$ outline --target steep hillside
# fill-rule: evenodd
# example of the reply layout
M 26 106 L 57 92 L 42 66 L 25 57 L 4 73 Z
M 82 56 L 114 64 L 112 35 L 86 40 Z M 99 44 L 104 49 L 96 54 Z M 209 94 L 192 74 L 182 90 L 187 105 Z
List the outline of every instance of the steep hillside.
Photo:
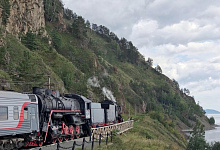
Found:
M 132 43 L 124 38 L 120 39 L 106 27 L 94 24 L 92 25 L 82 17 L 78 16 L 68 9 L 64 9 L 62 3 L 58 0 L 40 0 L 34 3 L 28 2 L 10 0 L 3 0 L 0 4 L 0 52 L 0 85 L 2 90 L 31 91 L 32 86 L 49 87 L 55 89 L 59 89 L 61 93 L 66 92 L 75 92 L 86 96 L 95 101 L 100 101 L 104 99 L 109 99 L 115 101 L 121 105 L 124 114 L 147 113 L 151 119 L 155 119 L 160 125 L 168 131 L 173 132 L 171 139 L 174 137 L 181 141 L 182 137 L 175 133 L 184 128 L 191 128 L 197 119 L 203 120 L 203 122 L 208 122 L 201 107 L 195 103 L 194 98 L 179 89 L 178 82 L 163 75 L 160 67 L 153 68 L 151 59 L 145 60 L 138 50 Z M 13 17 L 18 10 L 20 18 Z M 24 8 L 31 9 L 31 13 L 27 13 Z M 35 13 L 38 11 L 42 13 Z
M 160 149 L 165 150 L 181 150 L 185 149 L 186 145 L 186 141 L 183 136 L 176 131 L 177 130 L 172 130 L 172 128 L 167 128 L 163 126 L 164 125 L 159 122 L 154 120 L 150 117 L 147 115 L 138 115 L 135 120 L 134 127 L 134 128 L 124 134 L 123 134 L 119 136 L 114 136 L 113 139 L 114 144 L 107 147 L 106 149 L 113 150 L 123 149 L 124 150 L 128 149 L 147 150 L 156 150 Z

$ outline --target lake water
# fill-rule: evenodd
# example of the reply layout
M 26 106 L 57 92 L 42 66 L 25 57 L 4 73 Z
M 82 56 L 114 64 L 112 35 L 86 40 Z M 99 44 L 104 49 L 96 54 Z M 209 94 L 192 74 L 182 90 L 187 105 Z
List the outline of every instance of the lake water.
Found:
M 208 143 L 220 142 L 220 118 L 220 114 L 207 114 L 207 115 L 209 118 L 213 116 L 215 120 L 215 124 L 218 125 L 219 125 L 219 127 L 216 127 L 216 129 L 206 131 L 205 134 L 205 138 Z

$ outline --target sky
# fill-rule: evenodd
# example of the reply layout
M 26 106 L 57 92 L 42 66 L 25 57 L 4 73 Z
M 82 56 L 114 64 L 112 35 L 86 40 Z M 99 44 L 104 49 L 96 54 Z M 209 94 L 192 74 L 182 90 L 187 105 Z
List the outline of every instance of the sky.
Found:
M 198 103 L 205 109 L 214 109 L 220 111 L 220 18 L 220 0 L 154 0 L 62 0 L 65 8 L 69 8 L 86 19 L 93 23 L 106 26 L 120 37 L 124 37 L 135 45 L 139 50 L 141 54 L 145 56 L 146 61 L 148 57 L 152 58 L 154 62 L 154 66 L 160 65 L 163 71 L 163 74 L 167 75 L 170 79 L 176 79 L 180 85 L 180 88 L 186 88 L 190 90 L 190 95 L 194 96 L 196 103 Z

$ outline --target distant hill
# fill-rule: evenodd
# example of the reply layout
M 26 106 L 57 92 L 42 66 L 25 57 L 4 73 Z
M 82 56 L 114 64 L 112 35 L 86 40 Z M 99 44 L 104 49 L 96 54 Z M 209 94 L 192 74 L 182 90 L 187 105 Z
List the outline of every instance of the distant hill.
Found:
M 220 112 L 216 110 L 211 109 L 207 109 L 205 110 L 206 114 L 220 114 Z

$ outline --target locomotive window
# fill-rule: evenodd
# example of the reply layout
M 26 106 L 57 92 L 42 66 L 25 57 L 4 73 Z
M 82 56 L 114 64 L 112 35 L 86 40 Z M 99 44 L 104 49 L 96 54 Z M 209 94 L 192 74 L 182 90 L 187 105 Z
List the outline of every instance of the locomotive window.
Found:
M 6 107 L 0 106 L 0 121 L 7 120 L 8 120 L 8 107 Z
M 14 120 L 18 120 L 19 119 L 19 115 L 18 106 L 14 106 L 13 111 L 13 116 Z
M 24 119 L 26 119 L 27 121 L 28 117 L 28 108 L 26 106 L 24 109 Z

